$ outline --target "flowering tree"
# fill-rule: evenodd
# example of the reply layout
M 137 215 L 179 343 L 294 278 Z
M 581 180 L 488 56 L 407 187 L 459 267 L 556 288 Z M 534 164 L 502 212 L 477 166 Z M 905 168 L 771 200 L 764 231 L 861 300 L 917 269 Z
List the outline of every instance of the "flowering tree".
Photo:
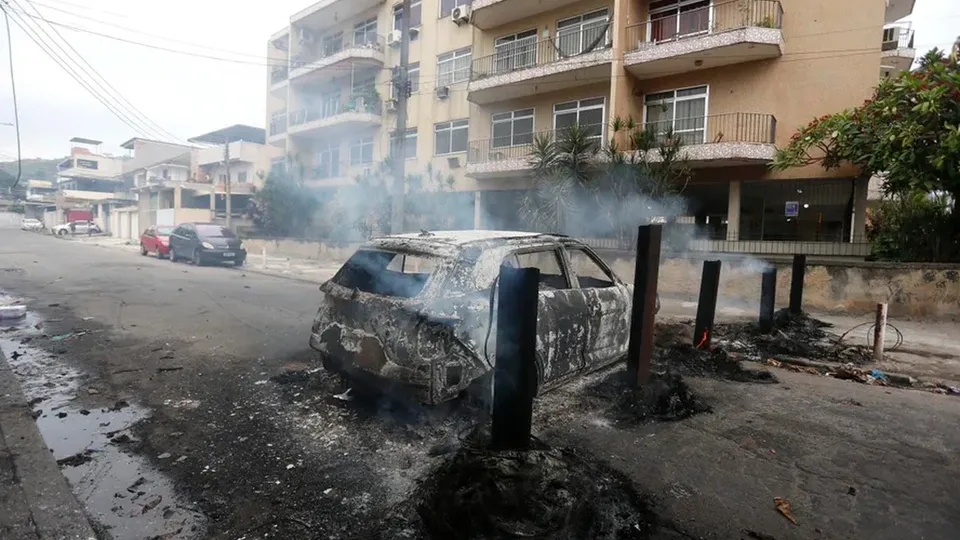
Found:
M 960 212 L 956 206 L 960 200 L 960 69 L 956 58 L 946 58 L 941 51 L 935 49 L 924 56 L 916 70 L 882 81 L 872 97 L 860 107 L 817 119 L 794 134 L 787 146 L 778 151 L 773 167 L 779 170 L 818 162 L 828 169 L 836 168 L 847 162 L 859 166 L 864 175 L 879 175 L 885 179 L 884 189 L 889 193 L 904 194 L 918 191 L 926 193 L 937 192 L 950 194 L 953 202 L 953 218 L 960 226 Z

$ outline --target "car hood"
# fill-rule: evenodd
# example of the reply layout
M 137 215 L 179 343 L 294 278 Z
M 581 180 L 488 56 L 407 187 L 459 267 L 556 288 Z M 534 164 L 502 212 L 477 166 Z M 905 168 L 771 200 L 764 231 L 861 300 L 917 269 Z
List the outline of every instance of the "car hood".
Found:
M 214 237 L 202 238 L 202 241 L 207 242 L 219 249 L 229 248 L 232 249 L 236 249 L 240 248 L 242 243 L 240 239 L 236 238 Z

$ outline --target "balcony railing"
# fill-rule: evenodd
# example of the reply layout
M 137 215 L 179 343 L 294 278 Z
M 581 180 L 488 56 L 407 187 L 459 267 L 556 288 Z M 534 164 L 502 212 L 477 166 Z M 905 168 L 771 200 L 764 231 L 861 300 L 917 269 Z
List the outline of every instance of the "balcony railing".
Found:
M 353 95 L 345 100 L 331 102 L 319 108 L 307 108 L 289 113 L 289 122 L 292 127 L 310 122 L 352 112 L 379 115 L 381 108 L 381 102 L 373 96 L 359 95 Z
M 914 49 L 914 30 L 906 27 L 891 27 L 883 29 L 883 39 L 881 47 L 881 51 L 888 51 L 900 49 Z
M 281 134 L 286 132 L 287 128 L 287 120 L 286 115 L 272 119 L 270 123 L 270 136 Z
M 537 41 L 532 38 L 522 39 L 505 46 L 498 47 L 497 53 L 474 60 L 472 64 L 471 80 L 477 80 L 553 63 L 593 52 L 607 49 L 611 46 L 609 20 L 585 25 L 577 31 L 561 32 L 553 38 Z
M 294 69 L 305 67 L 312 67 L 326 58 L 333 56 L 350 49 L 366 49 L 382 53 L 385 47 L 385 37 L 377 34 L 350 34 L 337 41 L 329 41 L 317 43 L 317 52 L 312 54 L 292 55 L 289 68 Z
M 681 118 L 644 124 L 645 129 L 654 133 L 658 141 L 662 141 L 671 133 L 685 145 L 694 145 L 718 143 L 739 143 L 774 144 L 776 136 L 776 119 L 773 115 L 757 113 L 728 113 L 715 115 Z
M 637 50 L 651 45 L 698 37 L 714 33 L 748 27 L 771 28 L 782 29 L 783 10 L 779 0 L 737 0 L 681 12 L 672 12 L 655 15 L 649 20 L 627 27 L 627 50 Z
M 670 132 L 685 145 L 696 145 L 718 143 L 737 143 L 774 144 L 776 136 L 776 119 L 773 115 L 757 113 L 730 113 L 679 119 L 659 122 L 651 122 L 644 125 L 645 129 L 651 131 L 658 142 L 663 142 Z M 499 161 L 528 159 L 534 147 L 534 142 L 537 137 L 545 135 L 555 138 L 563 136 L 563 130 L 548 130 L 539 132 L 515 134 L 503 137 L 471 141 L 469 145 L 468 163 L 482 163 Z M 595 133 L 596 149 L 601 149 L 606 143 L 601 125 L 585 126 Z
M 553 141 L 562 136 L 566 132 L 562 130 L 546 130 L 524 133 L 516 133 L 511 136 L 499 137 L 488 139 L 470 141 L 467 159 L 468 163 L 480 163 L 507 160 L 529 159 L 534 147 L 534 142 L 540 137 L 550 137 Z M 596 142 L 596 149 L 600 149 L 604 142 L 602 125 L 590 125 L 581 127 L 596 134 L 591 138 Z
M 276 84 L 281 82 L 287 79 L 288 75 L 288 68 L 284 66 L 285 67 L 274 67 L 271 72 L 271 84 Z

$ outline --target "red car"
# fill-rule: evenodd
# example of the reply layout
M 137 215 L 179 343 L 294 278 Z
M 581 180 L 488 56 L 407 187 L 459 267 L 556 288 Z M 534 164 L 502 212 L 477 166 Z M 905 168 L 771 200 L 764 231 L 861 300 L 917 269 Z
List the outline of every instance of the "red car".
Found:
M 169 237 L 174 228 L 171 226 L 152 226 L 145 230 L 141 236 L 140 241 L 140 254 L 145 256 L 149 253 L 155 253 L 158 258 L 162 259 L 169 255 Z

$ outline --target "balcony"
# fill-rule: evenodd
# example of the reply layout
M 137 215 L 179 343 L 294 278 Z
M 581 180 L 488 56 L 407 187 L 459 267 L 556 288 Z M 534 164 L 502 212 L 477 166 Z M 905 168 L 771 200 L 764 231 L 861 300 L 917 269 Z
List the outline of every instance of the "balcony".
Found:
M 352 68 L 381 67 L 384 63 L 385 40 L 383 36 L 370 34 L 356 36 L 352 34 L 336 42 L 327 42 L 315 45 L 318 51 L 314 54 L 302 54 L 291 57 L 290 65 L 291 69 L 290 79 L 295 82 L 303 82 L 327 80 Z
M 916 50 L 914 46 L 914 32 L 909 25 L 898 25 L 884 28 L 881 46 L 881 74 L 888 73 L 894 74 L 910 69 L 916 57 Z
M 381 103 L 377 100 L 364 96 L 352 96 L 346 100 L 318 108 L 306 108 L 289 114 L 289 134 L 311 138 L 317 138 L 361 128 L 376 127 L 382 125 L 381 108 Z
M 384 0 L 321 0 L 291 16 L 290 20 L 292 25 L 303 28 L 307 28 L 317 31 L 335 26 L 344 21 L 350 20 L 359 15 L 384 3 Z
M 916 0 L 886 0 L 885 18 L 884 19 L 885 23 L 892 23 L 901 19 L 913 13 Z
M 288 68 L 285 66 L 276 66 L 271 69 L 270 74 L 270 90 L 271 94 L 277 97 L 285 96 L 288 77 Z
M 268 132 L 268 141 L 275 144 L 286 140 L 284 139 L 287 129 L 287 117 L 286 113 L 281 113 L 281 115 L 275 115 L 270 122 Z
M 472 25 L 481 30 L 490 30 L 513 21 L 518 21 L 533 16 L 549 12 L 572 3 L 576 0 L 540 0 L 535 2 L 528 0 L 473 0 L 471 4 L 471 10 L 473 14 Z
M 740 63 L 780 57 L 782 53 L 782 24 L 783 12 L 780 2 L 775 0 L 737 0 L 673 14 L 659 14 L 644 22 L 627 27 L 624 65 L 637 79 L 646 79 Z
M 539 41 L 532 40 L 519 40 L 491 55 L 473 60 L 467 100 L 481 105 L 549 92 L 582 86 L 585 80 L 600 81 L 610 76 L 610 66 L 613 56 L 610 40 L 609 22 L 603 22 L 585 27 L 578 31 Z
M 656 138 L 665 138 L 670 131 L 683 142 L 681 154 L 692 168 L 705 168 L 765 164 L 772 162 L 775 153 L 776 119 L 772 115 L 755 113 L 727 113 L 646 124 L 646 128 Z M 467 158 L 466 175 L 478 179 L 518 177 L 527 174 L 532 170 L 530 159 L 535 137 L 543 134 L 556 137 L 558 132 L 550 130 L 534 134 L 514 136 L 514 144 L 502 138 L 471 141 Z M 655 150 L 647 157 L 652 163 L 660 160 L 659 152 Z M 604 137 L 598 136 L 598 150 Z M 603 160 L 603 154 L 598 154 L 597 159 Z

